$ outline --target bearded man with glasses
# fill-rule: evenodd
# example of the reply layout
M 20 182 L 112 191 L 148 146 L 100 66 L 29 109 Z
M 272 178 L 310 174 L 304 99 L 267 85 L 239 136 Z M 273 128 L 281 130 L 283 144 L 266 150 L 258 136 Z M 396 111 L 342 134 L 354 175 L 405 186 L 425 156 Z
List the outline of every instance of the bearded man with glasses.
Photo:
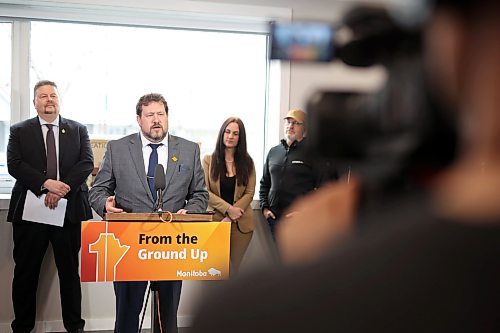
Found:
M 338 179 L 338 172 L 334 167 L 319 162 L 307 154 L 305 145 L 306 123 L 306 115 L 304 111 L 299 109 L 291 109 L 284 118 L 284 137 L 279 144 L 271 149 L 267 156 L 263 170 L 259 193 L 261 210 L 269 225 L 272 237 L 275 241 L 275 231 L 279 220 L 294 212 L 285 213 L 286 209 L 298 198 L 316 189 L 327 180 Z

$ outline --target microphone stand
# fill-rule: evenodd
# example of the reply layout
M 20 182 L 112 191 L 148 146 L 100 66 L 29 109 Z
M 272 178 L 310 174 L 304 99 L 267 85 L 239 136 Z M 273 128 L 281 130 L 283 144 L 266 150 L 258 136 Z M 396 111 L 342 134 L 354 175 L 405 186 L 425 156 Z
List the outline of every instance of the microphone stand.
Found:
M 150 289 L 152 293 L 151 308 L 151 333 L 157 333 L 161 332 L 160 325 L 160 320 L 158 312 L 158 299 L 159 295 L 158 286 L 156 282 L 157 281 L 150 281 Z
M 150 289 L 153 295 L 151 303 L 151 333 L 159 333 L 162 331 L 160 325 L 160 319 L 158 311 L 159 307 L 158 306 L 159 293 L 159 289 L 156 281 L 150 281 Z M 157 190 L 157 202 L 153 210 L 161 215 L 163 211 L 163 189 L 159 188 Z
M 163 194 L 164 190 L 160 188 L 159 190 L 158 188 L 157 194 L 158 202 L 157 200 L 156 212 L 160 213 L 160 215 L 163 211 Z

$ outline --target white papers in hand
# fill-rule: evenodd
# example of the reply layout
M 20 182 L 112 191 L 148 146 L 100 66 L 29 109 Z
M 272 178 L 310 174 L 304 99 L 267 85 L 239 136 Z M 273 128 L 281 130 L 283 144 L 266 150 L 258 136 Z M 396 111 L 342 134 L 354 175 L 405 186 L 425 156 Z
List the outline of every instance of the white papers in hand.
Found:
M 28 221 L 36 222 L 46 224 L 62 227 L 63 226 L 67 203 L 67 199 L 59 199 L 56 209 L 50 209 L 46 207 L 44 202 L 46 194 L 44 194 L 39 197 L 35 196 L 32 192 L 28 190 L 27 193 L 22 219 Z

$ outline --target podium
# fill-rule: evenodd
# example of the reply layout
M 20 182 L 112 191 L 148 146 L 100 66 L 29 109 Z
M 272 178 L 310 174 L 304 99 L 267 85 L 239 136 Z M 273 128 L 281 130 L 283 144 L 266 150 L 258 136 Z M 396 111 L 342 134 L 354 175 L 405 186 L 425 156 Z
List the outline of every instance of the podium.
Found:
M 177 214 L 165 212 L 161 213 L 109 213 L 105 215 L 105 221 L 82 221 L 81 282 L 142 281 L 183 280 L 223 280 L 229 278 L 229 243 L 231 226 L 229 222 L 213 222 L 211 214 Z
M 172 222 L 212 222 L 213 214 L 198 213 L 192 214 L 181 214 L 166 212 L 160 213 L 106 213 L 104 219 L 109 222 L 161 222 L 165 221 Z

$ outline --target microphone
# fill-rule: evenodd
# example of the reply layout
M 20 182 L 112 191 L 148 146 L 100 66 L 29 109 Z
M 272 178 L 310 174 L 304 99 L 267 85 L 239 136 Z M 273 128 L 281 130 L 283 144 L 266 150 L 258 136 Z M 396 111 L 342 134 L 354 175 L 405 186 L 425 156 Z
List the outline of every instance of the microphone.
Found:
M 165 173 L 164 168 L 162 164 L 158 164 L 155 168 L 154 179 L 154 183 L 155 189 L 157 192 L 157 202 L 156 202 L 154 207 L 156 212 L 162 212 L 163 210 L 163 193 L 165 189 L 166 185 Z

